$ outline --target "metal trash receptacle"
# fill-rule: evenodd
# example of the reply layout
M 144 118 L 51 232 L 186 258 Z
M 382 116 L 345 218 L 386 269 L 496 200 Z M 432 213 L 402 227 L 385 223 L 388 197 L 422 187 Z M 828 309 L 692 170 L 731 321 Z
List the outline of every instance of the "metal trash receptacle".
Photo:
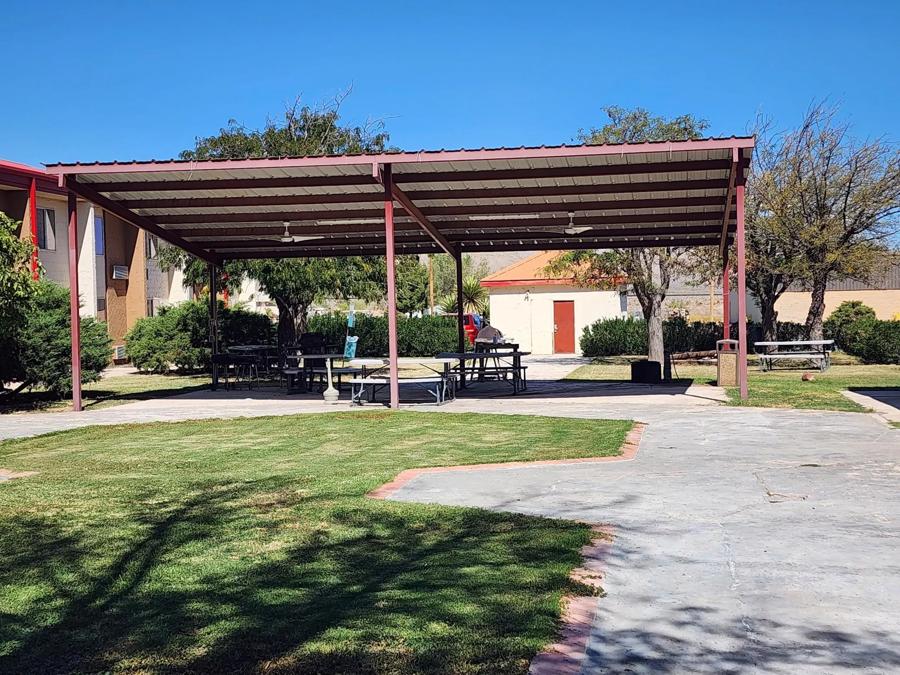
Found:
M 716 342 L 717 370 L 717 386 L 737 386 L 738 382 L 738 340 L 724 339 Z

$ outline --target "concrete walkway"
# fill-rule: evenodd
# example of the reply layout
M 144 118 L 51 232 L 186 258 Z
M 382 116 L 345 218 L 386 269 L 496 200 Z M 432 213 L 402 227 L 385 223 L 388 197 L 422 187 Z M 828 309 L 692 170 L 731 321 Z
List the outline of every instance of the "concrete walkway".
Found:
M 867 414 L 698 407 L 675 410 L 668 407 L 647 407 L 641 417 L 650 423 L 636 459 L 630 462 L 539 467 L 421 475 L 401 489 L 393 499 L 471 506 L 610 524 L 615 533 L 597 617 L 583 668 L 583 673 L 746 673 L 897 672 L 900 668 L 900 452 L 900 433 Z M 597 416 L 619 416 L 621 409 L 596 411 Z M 581 408 L 578 416 L 596 416 Z
M 679 408 L 715 404 L 724 398 L 724 393 L 716 387 L 653 386 L 624 383 L 591 383 L 558 381 L 586 360 L 569 356 L 535 356 L 527 358 L 530 385 L 528 392 L 516 397 L 510 396 L 509 386 L 503 383 L 481 383 L 462 392 L 459 400 L 437 408 L 432 405 L 415 406 L 419 410 L 449 412 L 453 411 L 498 412 L 513 410 L 528 414 L 564 414 L 580 416 L 579 411 L 589 412 L 608 411 L 607 416 L 631 417 L 650 405 L 673 406 Z M 0 415 L 0 440 L 32 436 L 86 426 L 299 414 L 359 410 L 350 406 L 348 394 L 344 392 L 338 405 L 324 405 L 320 394 L 287 395 L 277 388 L 267 387 L 260 389 L 202 391 L 80 412 L 43 412 Z M 129 373 L 117 367 L 111 376 L 126 377 Z

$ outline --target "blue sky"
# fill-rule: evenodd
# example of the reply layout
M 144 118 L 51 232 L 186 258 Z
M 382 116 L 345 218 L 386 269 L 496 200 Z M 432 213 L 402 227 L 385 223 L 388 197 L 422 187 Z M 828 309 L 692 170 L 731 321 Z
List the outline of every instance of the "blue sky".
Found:
M 883 136 L 900 142 L 900 38 L 900 3 L 883 1 L 681 2 L 391 2 L 346 2 L 66 1 L 5 0 L 2 10 L 7 64 L 2 77 L 6 99 L 0 107 L 0 157 L 33 164 L 56 161 L 167 158 L 192 145 L 195 136 L 213 133 L 230 118 L 257 127 L 298 95 L 313 105 L 353 86 L 342 109 L 346 122 L 385 119 L 393 144 L 404 149 L 550 144 L 571 141 L 580 128 L 601 124 L 603 105 L 642 106 L 664 116 L 690 112 L 709 119 L 712 135 L 743 134 L 758 111 L 773 116 L 782 128 L 796 123 L 813 99 L 826 97 L 839 103 L 859 136 Z

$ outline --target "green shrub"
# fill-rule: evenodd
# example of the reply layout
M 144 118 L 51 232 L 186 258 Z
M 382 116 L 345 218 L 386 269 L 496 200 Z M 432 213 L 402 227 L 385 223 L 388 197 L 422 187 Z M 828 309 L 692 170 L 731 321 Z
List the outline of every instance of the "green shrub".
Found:
M 41 386 L 55 396 L 62 397 L 72 392 L 70 309 L 69 290 L 49 281 L 41 281 L 36 285 L 37 289 L 21 330 L 18 335 L 18 354 L 24 379 L 34 385 Z M 110 341 L 105 324 L 87 316 L 80 319 L 81 343 L 81 383 L 99 381 L 102 370 L 109 364 L 111 356 Z
M 642 319 L 629 318 L 601 319 L 585 327 L 580 342 L 582 353 L 586 356 L 608 356 L 632 354 L 646 354 L 648 349 L 648 336 L 646 322 Z
M 842 302 L 824 322 L 824 331 L 827 338 L 834 339 L 837 347 L 849 353 L 854 347 L 848 343 L 847 329 L 850 325 L 860 321 L 866 321 L 871 322 L 876 320 L 875 310 L 860 301 L 854 301 Z M 866 324 L 860 324 L 859 328 Z
M 644 319 L 625 318 L 602 319 L 584 328 L 580 343 L 583 355 L 591 357 L 646 354 L 648 349 L 647 325 Z M 664 345 L 666 350 L 672 353 L 706 351 L 714 350 L 716 342 L 722 338 L 723 326 L 717 322 L 689 322 L 681 316 L 675 316 L 663 322 Z M 794 340 L 803 339 L 805 329 L 802 324 L 786 322 L 777 325 L 778 340 Z M 752 343 L 761 340 L 761 329 L 758 324 L 748 323 L 748 346 L 752 349 Z M 731 324 L 730 334 L 735 340 L 738 335 L 738 324 Z
M 859 334 L 856 353 L 867 363 L 890 364 L 900 364 L 900 320 L 885 321 L 861 319 L 850 326 L 864 327 Z
M 244 344 L 268 344 L 274 340 L 276 329 L 275 325 L 269 317 L 263 314 L 235 308 L 224 310 L 220 316 L 220 336 L 223 347 Z M 208 334 L 208 322 L 203 327 Z
M 432 356 L 443 351 L 457 351 L 457 330 L 454 317 L 437 316 L 407 317 L 399 316 L 398 321 L 398 352 L 404 356 Z M 388 329 L 386 316 L 357 315 L 355 325 L 351 332 L 359 338 L 357 344 L 357 357 L 376 357 L 385 356 L 388 352 Z M 317 315 L 310 318 L 309 331 L 325 334 L 327 344 L 342 350 L 347 332 L 346 315 L 338 313 L 323 315 Z
M 157 316 L 140 319 L 126 336 L 126 352 L 135 367 L 143 371 L 165 373 L 174 368 L 184 371 L 207 370 L 210 364 L 208 304 L 204 301 L 190 301 L 162 309 Z M 271 320 L 264 315 L 237 309 L 225 308 L 219 305 L 220 348 L 241 344 L 265 344 L 271 342 L 274 336 L 275 328 Z

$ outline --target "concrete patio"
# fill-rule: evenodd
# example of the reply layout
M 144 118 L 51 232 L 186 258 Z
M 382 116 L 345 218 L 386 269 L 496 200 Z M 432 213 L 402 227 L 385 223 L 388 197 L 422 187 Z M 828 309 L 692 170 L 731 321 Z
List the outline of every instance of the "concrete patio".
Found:
M 596 619 L 582 673 L 766 672 L 777 673 L 893 672 L 900 669 L 900 564 L 897 553 L 900 515 L 900 434 L 870 414 L 700 407 L 673 409 L 646 406 L 640 417 L 649 423 L 636 459 L 628 462 L 506 469 L 421 475 L 399 490 L 393 499 L 472 506 L 607 524 L 615 531 Z M 627 413 L 623 406 L 595 412 L 607 417 Z M 582 408 L 578 416 L 593 416 Z
M 416 406 L 417 410 L 634 419 L 649 423 L 636 458 L 625 462 L 526 467 L 421 475 L 400 489 L 393 499 L 488 508 L 607 524 L 615 533 L 595 622 L 583 666 L 583 673 L 630 672 L 886 672 L 900 669 L 900 567 L 896 548 L 900 535 L 900 433 L 872 414 L 725 407 L 720 389 L 706 386 L 660 386 L 556 381 L 578 363 L 535 358 L 528 393 L 513 397 L 502 392 L 503 383 L 481 384 L 446 406 Z M 9 438 L 90 425 L 350 410 L 350 405 L 326 406 L 318 395 L 288 396 L 271 389 L 200 392 L 81 413 L 32 413 L 0 416 L 0 437 Z

